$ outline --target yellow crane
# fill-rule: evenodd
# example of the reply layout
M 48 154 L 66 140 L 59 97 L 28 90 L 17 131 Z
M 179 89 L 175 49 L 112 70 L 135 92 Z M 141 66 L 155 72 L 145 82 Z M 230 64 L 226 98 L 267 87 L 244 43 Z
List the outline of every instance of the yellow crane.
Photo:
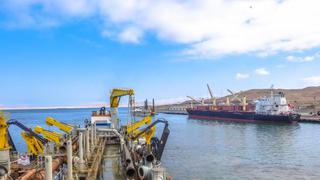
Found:
M 128 94 L 131 98 L 134 94 L 134 90 L 132 89 L 122 89 L 116 88 L 112 90 L 110 97 L 110 107 L 112 108 L 116 108 L 119 106 L 120 98 L 123 96 L 127 96 Z
M 127 89 L 113 88 L 110 97 L 110 106 L 111 110 L 110 111 L 111 117 L 112 127 L 118 129 L 119 127 L 119 119 L 117 115 L 118 111 L 117 108 L 118 110 L 119 103 L 122 96 L 129 96 L 129 105 L 131 109 L 134 104 L 134 100 L 133 96 L 134 94 L 134 90 L 132 89 Z
M 39 155 L 44 153 L 44 145 L 49 141 L 36 133 L 30 128 L 29 128 L 22 123 L 14 119 L 11 119 L 5 122 L 8 125 L 15 125 L 23 130 L 21 133 L 21 134 L 23 138 L 26 142 L 28 148 L 28 152 L 33 154 L 35 155 Z
M 0 151 L 6 150 L 10 149 L 9 141 L 8 128 L 8 124 L 6 123 L 6 119 L 4 113 L 2 112 L 0 112 Z
M 127 133 L 131 135 L 131 137 L 135 137 L 137 134 L 141 133 L 142 130 L 138 129 L 141 127 L 145 125 L 150 125 L 152 121 L 152 120 L 151 116 L 147 116 L 142 119 L 142 120 L 132 123 L 128 124 L 127 127 Z M 146 131 L 140 135 L 146 139 L 146 142 L 149 146 L 151 143 L 151 139 L 155 133 L 156 129 L 156 127 L 155 126 Z
M 34 154 L 35 155 L 39 155 L 44 153 L 44 144 L 35 137 L 28 133 L 24 131 L 23 132 L 22 130 L 21 135 L 25 141 L 27 145 L 28 153 Z
M 46 124 L 50 126 L 55 126 L 59 128 L 61 130 L 68 134 L 72 134 L 71 133 L 74 128 L 74 126 L 58 121 L 55 119 L 51 117 L 47 117 L 46 120 Z
M 34 128 L 34 132 L 38 134 L 42 134 L 44 138 L 50 141 L 51 141 L 55 142 L 59 147 L 61 144 L 61 140 L 63 136 L 64 135 L 60 133 L 47 130 L 39 126 L 37 126 Z

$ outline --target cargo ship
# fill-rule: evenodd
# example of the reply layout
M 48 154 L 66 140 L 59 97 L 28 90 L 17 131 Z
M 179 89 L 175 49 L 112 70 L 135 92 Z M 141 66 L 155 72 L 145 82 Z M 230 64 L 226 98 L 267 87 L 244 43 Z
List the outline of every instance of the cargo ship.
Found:
M 227 121 L 248 122 L 261 122 L 284 123 L 297 123 L 300 119 L 300 114 L 295 113 L 293 105 L 288 104 L 284 93 L 282 91 L 274 95 L 272 91 L 270 97 L 264 97 L 257 99 L 254 103 L 248 104 L 246 101 L 246 96 L 241 99 L 239 97 L 240 105 L 230 105 L 229 101 L 226 103 L 219 105 L 202 105 L 191 108 L 186 109 L 188 113 L 189 118 L 202 119 Z

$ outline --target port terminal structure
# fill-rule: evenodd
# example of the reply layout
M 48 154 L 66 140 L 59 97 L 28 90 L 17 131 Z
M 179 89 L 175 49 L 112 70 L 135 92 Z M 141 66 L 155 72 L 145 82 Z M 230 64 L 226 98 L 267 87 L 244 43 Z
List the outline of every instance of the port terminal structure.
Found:
M 4 113 L 0 113 L 0 180 L 18 179 L 22 180 L 85 180 L 108 179 L 153 180 L 172 180 L 163 164 L 162 166 L 161 159 L 170 132 L 168 122 L 164 119 L 153 119 L 150 115 L 136 121 L 134 120 L 125 125 L 121 125 L 120 120 L 117 115 L 117 109 L 121 97 L 129 95 L 129 105 L 134 103 L 133 90 L 115 89 L 111 92 L 110 101 L 110 111 L 103 107 L 99 110 L 93 112 L 90 120 L 86 120 L 84 127 L 81 127 L 64 123 L 52 117 L 46 117 L 46 125 L 58 127 L 62 132 L 49 131 L 37 125 L 33 130 L 15 119 L 6 119 Z M 26 141 L 28 152 L 27 154 L 19 154 L 7 128 L 14 125 L 22 129 L 21 137 Z M 156 132 L 156 125 L 163 124 L 162 134 L 159 138 L 155 136 Z M 112 167 L 107 165 L 112 163 Z

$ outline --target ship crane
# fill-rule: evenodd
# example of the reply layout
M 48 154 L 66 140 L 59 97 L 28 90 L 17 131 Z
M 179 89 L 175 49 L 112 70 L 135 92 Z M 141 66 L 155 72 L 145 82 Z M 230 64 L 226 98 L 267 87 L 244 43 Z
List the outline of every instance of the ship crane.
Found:
M 26 142 L 28 148 L 28 152 L 33 154 L 35 155 L 39 155 L 44 153 L 45 149 L 45 144 L 49 143 L 48 142 L 48 140 L 39 135 L 30 128 L 27 127 L 23 124 L 16 120 L 12 119 L 10 121 L 9 119 L 6 123 L 8 126 L 13 125 L 15 125 L 23 130 L 21 133 L 21 135 Z
M 242 99 L 240 97 L 239 99 L 239 95 L 243 92 L 241 91 L 237 93 L 235 93 L 229 89 L 226 90 L 233 96 L 231 100 L 231 101 L 238 100 L 240 102 L 243 107 L 243 111 L 246 111 L 246 105 L 248 105 L 247 103 L 247 99 L 245 95 Z M 230 101 L 229 102 L 230 104 Z
M 204 100 L 202 97 L 201 101 L 197 100 L 194 98 L 190 96 L 185 96 L 188 98 L 192 100 L 190 103 L 191 103 L 191 108 L 193 108 L 193 102 L 192 104 L 193 101 L 196 102 L 202 105 L 204 105 Z
M 212 101 L 213 106 L 216 106 L 216 99 L 213 95 L 212 91 L 208 83 L 207 86 L 210 97 L 210 101 L 211 99 Z
M 127 89 L 113 88 L 110 97 L 110 106 L 111 112 L 110 110 L 111 115 L 111 119 L 113 128 L 114 128 L 118 129 L 119 125 L 119 119 L 117 115 L 118 113 L 118 108 L 120 101 L 121 97 L 125 96 L 129 96 L 129 106 L 130 110 L 132 109 L 135 103 L 134 100 L 134 90 L 132 89 Z

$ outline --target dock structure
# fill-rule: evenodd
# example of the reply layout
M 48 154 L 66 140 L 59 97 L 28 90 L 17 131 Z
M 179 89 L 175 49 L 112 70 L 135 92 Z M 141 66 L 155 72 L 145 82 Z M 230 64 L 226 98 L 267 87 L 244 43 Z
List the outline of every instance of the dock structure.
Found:
M 306 123 L 320 123 L 320 116 L 316 116 L 302 115 L 299 122 Z

